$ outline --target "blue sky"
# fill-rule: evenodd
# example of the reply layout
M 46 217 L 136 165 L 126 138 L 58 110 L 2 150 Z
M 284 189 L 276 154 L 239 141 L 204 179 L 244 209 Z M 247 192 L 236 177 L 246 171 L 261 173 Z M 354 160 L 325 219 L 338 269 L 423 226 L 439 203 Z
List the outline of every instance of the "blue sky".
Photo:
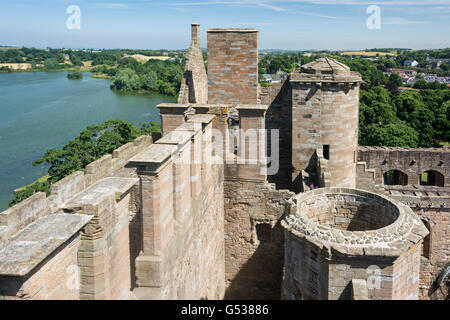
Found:
M 260 49 L 270 49 L 274 48 L 299 50 L 320 49 L 359 49 L 379 47 L 436 48 L 450 47 L 450 0 L 307 0 L 153 0 L 0 0 L 0 45 L 78 48 L 121 48 L 180 49 L 188 47 L 190 35 L 190 22 L 198 22 L 202 26 L 202 46 L 206 47 L 206 29 L 216 27 L 256 27 L 260 32 L 259 45 Z M 68 5 L 78 5 L 81 11 L 81 28 L 77 30 L 69 30 L 66 26 L 66 21 L 71 15 L 66 13 Z M 366 11 L 369 5 L 377 5 L 381 11 L 381 29 L 371 31 L 365 24 L 370 15 Z

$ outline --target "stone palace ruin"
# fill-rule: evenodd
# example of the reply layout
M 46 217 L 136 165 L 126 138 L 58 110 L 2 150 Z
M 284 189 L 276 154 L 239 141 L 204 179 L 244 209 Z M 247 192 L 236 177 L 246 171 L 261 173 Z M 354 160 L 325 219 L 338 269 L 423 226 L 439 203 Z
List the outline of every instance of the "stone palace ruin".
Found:
M 0 214 L 0 299 L 399 299 L 447 299 L 449 294 L 450 220 L 450 149 L 414 149 L 358 146 L 358 117 L 361 76 L 339 62 L 329 58 L 321 58 L 292 73 L 285 81 L 261 89 L 258 83 L 258 31 L 254 29 L 210 29 L 207 33 L 207 72 L 200 44 L 200 25 L 192 24 L 192 37 L 178 103 L 159 105 L 163 134 L 158 140 L 143 136 L 88 165 L 85 172 L 76 172 L 52 185 L 50 196 L 38 193 Z M 420 175 L 428 172 L 428 181 L 421 183 Z

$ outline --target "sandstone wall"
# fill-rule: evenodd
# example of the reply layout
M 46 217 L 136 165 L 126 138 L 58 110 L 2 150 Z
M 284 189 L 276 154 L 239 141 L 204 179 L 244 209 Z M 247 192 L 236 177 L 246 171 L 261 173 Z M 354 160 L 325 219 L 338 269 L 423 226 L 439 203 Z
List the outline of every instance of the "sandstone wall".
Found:
M 77 256 L 78 250 L 81 244 L 80 230 L 90 221 L 91 217 L 76 214 L 70 215 L 60 213 L 42 217 L 31 223 L 12 237 L 0 251 L 0 297 L 6 299 L 78 299 L 80 287 Z
M 80 269 L 80 299 L 130 299 L 131 280 L 129 230 L 130 209 L 130 192 L 132 188 L 139 180 L 134 178 L 107 178 L 89 188 L 66 204 L 64 210 L 68 212 L 77 212 L 94 217 L 83 231 L 81 244 L 78 254 L 78 262 Z
M 450 247 L 450 208 L 437 210 L 435 209 L 420 209 L 415 211 L 428 222 L 425 226 L 430 227 L 430 235 L 424 241 L 424 250 L 422 251 L 421 262 L 420 293 L 420 299 L 426 300 L 431 299 L 448 299 L 450 294 L 448 282 L 441 287 L 436 285 L 436 281 L 439 275 L 449 265 Z
M 423 191 L 409 189 L 408 191 L 406 186 L 399 189 L 406 189 L 401 191 L 391 190 L 389 192 L 391 197 L 408 205 L 422 221 L 431 233 L 424 239 L 420 260 L 420 286 L 419 297 L 421 300 L 436 299 L 447 299 L 449 292 L 449 285 L 444 283 L 443 287 L 436 286 L 436 281 L 440 273 L 448 266 L 450 253 L 450 191 L 444 197 L 445 191 L 441 191 L 443 196 L 438 196 L 436 190 L 430 191 L 424 191 L 435 196 L 426 196 Z
M 226 180 L 225 187 L 225 260 L 227 290 L 225 299 L 279 299 L 281 294 L 281 284 L 283 268 L 284 244 L 284 237 L 279 222 L 285 211 L 287 201 L 294 195 L 288 191 L 277 191 L 273 185 L 261 182 Z
M 77 267 L 77 254 L 81 241 L 81 237 L 79 231 L 76 234 L 64 243 L 54 252 L 41 263 L 37 271 L 26 277 L 20 277 L 0 276 L 0 299 L 41 300 L 78 300 L 80 287 L 79 280 L 79 275 Z

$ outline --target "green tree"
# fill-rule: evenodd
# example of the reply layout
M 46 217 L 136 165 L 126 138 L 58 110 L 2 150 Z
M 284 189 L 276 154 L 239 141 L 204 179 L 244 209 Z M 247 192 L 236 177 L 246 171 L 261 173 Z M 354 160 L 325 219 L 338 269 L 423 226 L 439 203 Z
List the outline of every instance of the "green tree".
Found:
M 45 192 L 47 196 L 50 194 L 50 181 L 46 180 L 42 182 L 36 182 L 29 186 L 27 186 L 23 188 L 19 191 L 15 192 L 15 196 L 9 203 L 10 207 L 26 199 L 36 193 L 41 192 Z
M 367 135 L 364 141 L 362 141 L 362 145 L 379 146 L 385 146 L 408 147 L 417 148 L 419 144 L 419 135 L 413 128 L 409 127 L 406 123 L 402 121 L 398 121 L 398 122 L 385 125 L 373 124 L 369 125 L 367 129 Z
M 98 159 L 104 155 L 110 153 L 115 149 L 124 144 L 132 141 L 139 136 L 148 132 L 148 125 L 143 129 L 137 128 L 131 123 L 121 120 L 110 120 L 100 125 L 93 125 L 89 126 L 79 134 L 79 136 L 65 144 L 64 146 L 58 149 L 51 149 L 47 150 L 43 157 L 33 162 L 33 165 L 39 165 L 46 162 L 49 166 L 49 181 L 53 183 L 78 170 L 84 169 L 86 165 Z
M 67 78 L 71 80 L 79 80 L 83 78 L 83 73 L 79 70 L 73 70 L 75 71 L 71 71 L 67 74 Z
M 78 66 L 82 66 L 83 64 L 81 58 L 77 56 L 72 54 L 70 57 L 70 59 L 73 65 Z
M 403 81 L 400 75 L 396 73 L 392 73 L 389 78 L 389 81 L 396 85 L 398 87 L 402 86 L 403 82 Z
M 44 65 L 45 69 L 51 70 L 56 68 L 58 65 L 58 63 L 57 59 L 53 58 L 49 58 L 44 61 Z
M 433 127 L 434 120 L 434 114 L 425 105 L 422 97 L 419 92 L 413 91 L 404 91 L 397 94 L 393 97 L 393 104 L 395 105 L 397 112 L 397 117 L 407 123 L 419 133 L 419 145 L 423 147 L 429 147 L 433 145 L 433 138 L 435 134 L 435 131 Z
M 145 89 L 153 91 L 158 91 L 158 77 L 155 71 L 152 71 L 148 72 L 145 78 L 145 82 L 144 85 Z
M 413 87 L 417 89 L 427 89 L 428 87 L 428 82 L 422 79 L 416 82 L 415 83 Z
M 133 69 L 125 68 L 126 69 L 121 69 L 118 71 L 116 75 L 113 79 L 110 86 L 111 88 L 120 91 L 129 92 L 135 90 L 139 90 L 141 87 L 140 79 L 139 77 Z

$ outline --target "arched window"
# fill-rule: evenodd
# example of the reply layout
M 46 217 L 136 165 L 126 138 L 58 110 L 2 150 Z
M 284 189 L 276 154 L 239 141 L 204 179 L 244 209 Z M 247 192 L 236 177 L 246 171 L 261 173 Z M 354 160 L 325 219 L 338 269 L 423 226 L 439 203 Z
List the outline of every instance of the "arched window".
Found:
M 444 187 L 444 176 L 440 173 L 436 171 L 432 170 L 430 170 L 422 173 L 420 177 L 420 184 L 423 185 L 433 186 Z
M 408 176 L 404 172 L 397 170 L 390 170 L 385 173 L 383 177 L 384 177 L 384 185 L 407 185 L 408 183 Z

